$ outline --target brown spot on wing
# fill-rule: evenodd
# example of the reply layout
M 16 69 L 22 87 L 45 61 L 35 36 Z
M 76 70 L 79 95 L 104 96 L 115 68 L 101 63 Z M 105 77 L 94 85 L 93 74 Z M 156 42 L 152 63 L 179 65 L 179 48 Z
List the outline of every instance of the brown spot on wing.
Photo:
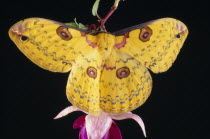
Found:
M 59 26 L 56 31 L 57 35 L 63 40 L 67 41 L 72 39 L 72 35 L 71 34 L 68 30 L 68 28 L 61 26 Z
M 140 29 L 141 30 L 139 35 L 139 39 L 144 42 L 149 41 L 152 34 L 152 29 L 149 28 L 149 27 L 145 27 Z
M 93 67 L 88 67 L 86 73 L 87 71 L 87 75 L 91 78 L 95 79 L 97 76 L 97 69 Z
M 123 68 L 119 68 L 116 72 L 116 76 L 120 79 L 128 77 L 130 74 L 130 69 L 127 67 L 121 67 Z

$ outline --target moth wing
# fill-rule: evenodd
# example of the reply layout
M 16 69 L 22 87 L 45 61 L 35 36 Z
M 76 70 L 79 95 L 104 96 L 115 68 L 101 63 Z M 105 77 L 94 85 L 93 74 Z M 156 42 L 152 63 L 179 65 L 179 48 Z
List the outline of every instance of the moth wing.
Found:
M 92 36 L 84 33 L 88 33 L 84 30 L 72 27 L 55 21 L 39 18 L 30 18 L 19 22 L 12 26 L 9 31 L 9 36 L 23 53 L 34 63 L 42 68 L 55 72 L 68 72 L 75 63 L 75 61 L 79 58 L 89 54 L 92 52 L 93 47 L 88 44 L 86 40 L 86 35 L 93 43 L 96 39 Z
M 160 19 L 152 21 L 132 27 L 113 33 L 116 35 L 117 51 L 122 53 L 126 53 L 133 57 L 139 61 L 145 66 L 155 73 L 163 72 L 167 70 L 171 67 L 177 56 L 179 52 L 182 47 L 185 40 L 188 34 L 188 30 L 186 26 L 182 22 L 172 18 L 162 18 L 164 19 Z M 125 45 L 119 45 L 122 44 L 123 40 L 125 41 Z
M 100 108 L 104 111 L 108 113 L 112 113 L 117 114 L 125 112 L 131 111 L 140 106 L 144 103 L 149 96 L 151 92 L 152 86 L 152 79 L 149 72 L 146 67 L 143 66 L 140 62 L 126 54 L 119 53 L 113 50 L 110 56 L 106 61 L 103 70 L 101 74 L 100 83 Z
M 101 57 L 97 50 L 95 50 L 92 54 L 87 56 L 87 57 L 79 59 L 73 67 L 70 74 L 67 85 L 66 91 L 68 100 L 75 106 L 76 106 L 80 109 L 90 113 L 96 115 L 99 113 L 99 81 L 101 73 Z

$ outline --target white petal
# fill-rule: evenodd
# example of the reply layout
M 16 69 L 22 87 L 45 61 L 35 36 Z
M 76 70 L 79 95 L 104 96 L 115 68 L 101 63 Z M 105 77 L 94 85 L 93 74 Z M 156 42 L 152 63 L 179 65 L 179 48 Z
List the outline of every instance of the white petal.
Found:
M 89 139 L 101 139 L 106 133 L 110 129 L 112 122 L 112 121 L 111 117 L 107 114 L 103 112 L 100 113 L 100 114 L 96 116 L 92 115 L 87 115 L 86 118 L 86 127 L 88 138 Z
M 65 116 L 70 113 L 76 111 L 80 110 L 76 107 L 74 106 L 70 106 L 66 108 L 59 113 L 54 119 L 58 119 Z
M 137 115 L 130 113 L 132 112 L 126 112 L 128 113 L 118 114 L 113 114 L 112 113 L 111 118 L 117 120 L 129 119 L 130 118 L 136 121 L 140 126 L 142 130 L 145 137 L 146 137 L 145 125 L 144 124 L 142 119 Z

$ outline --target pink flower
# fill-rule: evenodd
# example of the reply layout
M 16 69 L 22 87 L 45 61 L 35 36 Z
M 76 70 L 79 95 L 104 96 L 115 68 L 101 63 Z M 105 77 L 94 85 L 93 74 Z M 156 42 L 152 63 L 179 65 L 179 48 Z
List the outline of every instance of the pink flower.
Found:
M 133 114 L 130 112 L 125 113 L 121 114 L 111 114 L 101 111 L 99 115 L 95 115 L 87 114 L 89 115 L 84 115 L 78 118 L 74 123 L 73 128 L 76 129 L 80 128 L 79 137 L 81 139 L 122 139 L 121 133 L 120 130 L 116 124 L 112 119 L 117 120 L 121 120 L 130 118 L 135 120 L 140 126 L 142 129 L 144 136 L 146 137 L 145 127 L 143 122 L 141 118 L 137 115 Z M 57 119 L 67 115 L 68 114 L 75 111 L 82 111 L 80 110 L 74 106 L 69 106 L 58 114 L 54 119 Z
M 79 139 L 88 139 L 87 133 L 86 129 L 85 122 L 86 115 L 84 115 L 80 117 L 74 122 L 73 128 L 76 129 L 80 128 L 79 137 Z M 103 137 L 102 139 L 122 139 L 122 138 L 120 130 L 114 121 L 112 121 L 110 129 L 106 133 Z

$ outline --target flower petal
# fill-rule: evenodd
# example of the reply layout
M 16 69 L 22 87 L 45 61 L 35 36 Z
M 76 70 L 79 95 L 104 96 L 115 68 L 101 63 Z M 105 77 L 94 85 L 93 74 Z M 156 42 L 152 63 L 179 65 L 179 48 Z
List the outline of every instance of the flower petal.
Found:
M 87 134 L 87 132 L 85 126 L 84 126 L 80 129 L 79 134 L 79 139 L 88 139 Z
M 111 126 L 112 122 L 112 121 L 111 117 L 107 114 L 103 112 L 100 113 L 100 114 L 96 116 L 92 115 L 87 115 L 85 119 L 86 119 L 86 129 L 88 137 L 88 139 L 100 139 L 107 133 Z
M 122 139 L 122 136 L 120 130 L 114 121 L 113 123 L 112 121 L 112 124 L 109 130 L 109 133 L 108 131 L 102 139 Z
M 80 128 L 79 135 L 79 139 L 88 139 L 86 130 L 85 125 L 85 119 L 86 115 L 82 115 L 84 116 L 80 116 L 75 122 L 74 121 L 73 128 L 76 129 Z
M 140 126 L 142 130 L 145 137 L 146 137 L 145 125 L 144 124 L 142 119 L 137 115 L 130 113 L 132 112 L 126 112 L 128 113 L 118 114 L 113 114 L 111 115 L 112 119 L 119 120 L 127 119 L 130 118 L 136 121 Z
M 70 106 L 66 108 L 59 113 L 54 119 L 58 119 L 62 117 L 67 115 L 68 114 L 72 112 L 80 110 L 76 107 L 74 106 Z
M 83 128 L 85 125 L 85 119 L 86 115 L 82 115 L 84 116 L 81 116 L 74 122 L 73 127 L 74 129 Z

